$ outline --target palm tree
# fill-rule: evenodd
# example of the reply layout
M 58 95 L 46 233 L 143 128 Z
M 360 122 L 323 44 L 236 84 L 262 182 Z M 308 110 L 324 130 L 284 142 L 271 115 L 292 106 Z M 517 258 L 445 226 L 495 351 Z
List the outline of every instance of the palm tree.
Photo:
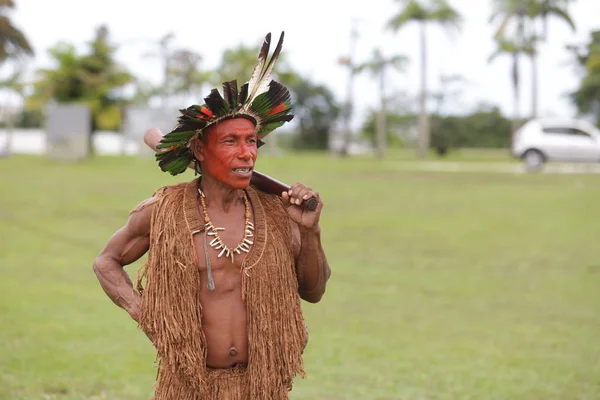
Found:
M 0 0 L 0 63 L 2 63 L 9 59 L 19 58 L 23 56 L 32 56 L 34 53 L 33 49 L 26 38 L 22 31 L 21 31 L 13 25 L 7 14 L 10 10 L 15 8 L 14 0 Z
M 201 98 L 203 86 L 209 81 L 210 73 L 206 71 L 202 71 L 199 67 L 202 61 L 202 56 L 190 50 L 182 49 L 174 52 L 172 58 L 172 62 L 169 68 L 170 79 L 172 82 L 172 92 L 175 94 L 180 94 L 190 100 L 194 101 Z
M 1 111 L 5 120 L 6 126 L 6 134 L 7 140 L 4 149 L 0 149 L 0 155 L 9 155 L 12 147 L 13 132 L 16 116 L 13 109 L 11 109 L 11 103 L 10 98 L 14 96 L 20 100 L 24 99 L 25 84 L 23 78 L 23 70 L 22 65 L 20 69 L 16 66 L 14 72 L 6 79 L 0 82 L 0 87 L 8 91 L 8 94 L 5 106 L 3 107 Z
M 403 4 L 403 7 L 399 13 L 391 18 L 388 23 L 388 27 L 395 32 L 408 23 L 413 21 L 419 23 L 420 33 L 421 55 L 421 85 L 419 99 L 420 106 L 419 121 L 419 156 L 423 158 L 427 156 L 429 145 L 429 127 L 427 109 L 427 83 L 426 79 L 427 71 L 427 55 L 426 27 L 427 23 L 438 23 L 445 27 L 453 27 L 459 29 L 461 18 L 457 11 L 451 7 L 449 3 L 445 0 L 432 0 L 428 1 L 420 0 L 396 0 Z
M 22 60 L 23 56 L 33 56 L 34 52 L 29 42 L 21 30 L 13 25 L 7 14 L 16 7 L 13 0 L 0 0 L 0 66 L 10 60 L 14 60 L 18 62 L 14 65 L 14 72 L 10 78 L 0 84 L 1 87 L 8 89 L 11 93 L 15 93 L 20 96 L 22 95 L 21 73 L 22 69 Z M 6 148 L 7 154 L 10 150 L 10 145 L 12 137 L 10 128 L 7 134 L 8 138 Z M 12 117 L 8 117 L 9 129 L 12 123 Z
M 170 60 L 173 55 L 173 52 L 171 48 L 171 44 L 175 37 L 174 33 L 168 32 L 159 38 L 159 40 L 155 42 L 156 47 L 158 48 L 157 51 L 152 51 L 144 54 L 144 57 L 151 58 L 158 58 L 162 64 L 162 69 L 163 81 L 160 90 L 161 103 L 163 107 L 167 107 L 169 104 L 169 95 L 171 91 L 170 72 Z
M 591 39 L 586 45 L 570 45 L 566 48 L 572 52 L 577 66 L 577 71 L 582 75 L 577 90 L 571 93 L 570 96 L 577 108 L 580 114 L 594 116 L 597 126 L 600 127 L 600 30 L 591 31 Z
M 501 42 L 506 40 L 508 28 L 512 21 L 517 28 L 512 39 L 508 39 L 519 47 L 529 56 L 532 66 L 532 104 L 531 117 L 535 118 L 538 113 L 538 79 L 537 58 L 538 54 L 537 45 L 540 40 L 545 40 L 547 36 L 547 27 L 548 17 L 553 16 L 562 20 L 575 30 L 575 24 L 565 8 L 571 0 L 493 0 L 494 11 L 490 18 L 490 23 L 501 17 L 500 23 L 494 34 L 495 39 Z M 543 32 L 537 32 L 535 23 L 540 18 L 543 23 Z
M 519 61 L 519 57 L 521 53 L 531 54 L 533 50 L 531 44 L 527 45 L 517 43 L 517 42 L 504 39 L 497 39 L 497 43 L 498 47 L 494 53 L 488 58 L 488 62 L 492 62 L 498 55 L 507 54 L 512 58 L 511 78 L 513 89 L 514 113 L 512 121 L 512 131 L 513 133 L 519 128 L 520 108 L 520 84 Z
M 386 120 L 387 111 L 386 106 L 385 83 L 386 83 L 385 72 L 388 67 L 392 67 L 398 70 L 402 70 L 408 61 L 407 56 L 397 55 L 385 58 L 379 49 L 374 49 L 372 59 L 356 67 L 356 72 L 360 73 L 365 70 L 370 71 L 374 78 L 378 80 L 380 95 L 380 110 L 377 114 L 376 135 L 377 151 L 376 153 L 379 158 L 383 157 L 386 151 L 386 141 L 387 137 Z
M 238 80 L 238 88 L 246 81 L 250 79 L 253 70 L 256 64 L 257 56 L 259 49 L 258 47 L 248 47 L 242 44 L 235 48 L 225 50 L 222 55 L 221 62 L 212 81 L 213 84 L 219 85 L 223 82 L 235 79 Z M 280 64 L 284 55 L 280 55 L 280 61 L 277 63 Z
M 572 19 L 566 9 L 569 3 L 574 0 L 536 0 L 532 2 L 534 6 L 529 14 L 542 19 L 543 25 L 543 32 L 541 36 L 544 41 L 547 37 L 548 27 L 548 16 L 554 16 L 566 22 L 575 32 L 576 28 Z

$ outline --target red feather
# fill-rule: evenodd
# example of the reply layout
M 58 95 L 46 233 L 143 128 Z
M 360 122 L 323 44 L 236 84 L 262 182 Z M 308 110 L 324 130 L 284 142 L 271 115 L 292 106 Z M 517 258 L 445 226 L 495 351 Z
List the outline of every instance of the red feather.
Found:
M 267 114 L 270 116 L 277 114 L 286 110 L 286 106 L 284 102 L 281 103 L 269 111 Z
M 206 115 L 210 118 L 211 118 L 215 115 L 206 107 L 202 106 L 200 111 Z

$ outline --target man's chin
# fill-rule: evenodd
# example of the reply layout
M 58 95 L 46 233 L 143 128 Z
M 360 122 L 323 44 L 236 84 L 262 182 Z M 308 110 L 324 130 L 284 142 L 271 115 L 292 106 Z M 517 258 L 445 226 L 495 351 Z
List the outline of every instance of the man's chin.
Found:
M 243 178 L 238 178 L 229 182 L 225 183 L 234 189 L 245 189 L 249 186 L 250 186 L 251 179 L 249 176 L 248 178 L 241 179 Z
M 211 177 L 222 185 L 229 188 L 237 190 L 245 189 L 250 186 L 252 174 L 247 174 L 243 175 L 234 173 L 228 174 L 230 175 L 219 177 Z

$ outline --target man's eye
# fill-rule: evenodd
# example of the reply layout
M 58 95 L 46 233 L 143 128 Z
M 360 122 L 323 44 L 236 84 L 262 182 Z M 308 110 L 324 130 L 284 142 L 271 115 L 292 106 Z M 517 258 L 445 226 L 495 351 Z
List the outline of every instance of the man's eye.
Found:
M 255 144 L 257 141 L 256 139 L 249 139 L 248 141 L 251 143 Z

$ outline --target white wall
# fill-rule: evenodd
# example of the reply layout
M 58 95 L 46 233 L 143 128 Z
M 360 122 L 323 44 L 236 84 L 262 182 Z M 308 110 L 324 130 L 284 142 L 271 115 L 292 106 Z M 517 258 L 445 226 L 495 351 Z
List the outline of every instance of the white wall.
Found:
M 0 129 L 0 153 L 5 153 L 10 142 L 10 152 L 17 154 L 46 154 L 46 133 L 40 129 L 14 129 L 9 140 L 8 134 L 6 129 Z M 114 132 L 100 131 L 94 135 L 94 140 L 93 145 L 97 155 L 118 155 L 122 154 L 131 155 L 137 155 L 141 146 L 145 146 L 141 140 L 137 141 L 126 139 L 120 134 Z

